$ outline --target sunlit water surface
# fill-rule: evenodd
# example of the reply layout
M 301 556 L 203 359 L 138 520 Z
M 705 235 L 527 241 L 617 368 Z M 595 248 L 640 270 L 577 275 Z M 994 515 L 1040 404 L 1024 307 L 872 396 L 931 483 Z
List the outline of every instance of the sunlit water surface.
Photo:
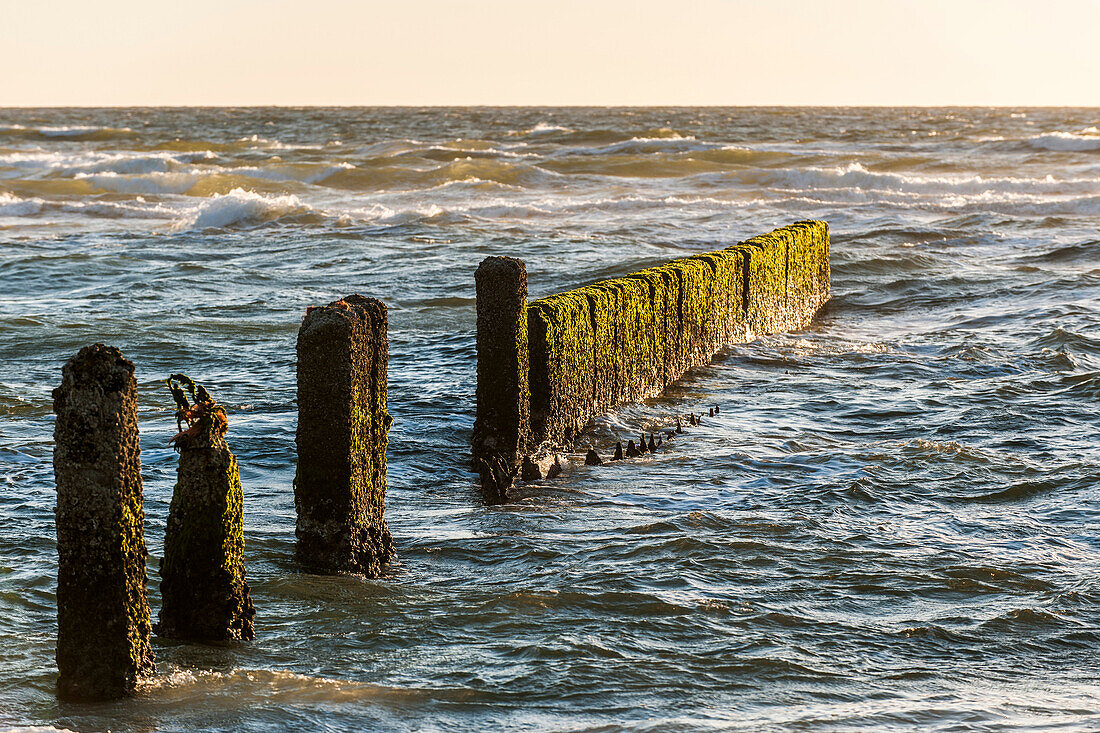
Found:
M 753 731 L 1100 729 L 1100 110 L 976 109 L 380 109 L 132 110 L 0 110 L 0 723 L 116 731 L 422 730 Z M 486 508 L 466 467 L 475 389 L 473 270 L 490 253 L 524 257 L 533 295 L 547 294 L 740 240 L 802 217 L 831 222 L 833 301 L 809 330 L 731 347 L 661 398 L 606 416 L 592 438 L 600 446 L 717 403 L 722 412 L 654 457 L 591 468 L 572 462 L 561 479 L 525 486 L 517 504 Z M 181 370 L 203 381 L 229 409 L 230 443 L 243 469 L 248 577 L 257 609 L 255 642 L 211 647 L 154 640 L 159 674 L 135 699 L 96 706 L 56 701 L 51 390 L 67 357 L 94 340 L 118 345 L 138 366 L 152 609 L 160 608 L 157 571 L 177 458 L 166 442 L 175 429 L 163 377 Z M 354 292 L 381 297 L 390 307 L 390 490 L 386 509 L 400 557 L 381 580 L 305 575 L 294 564 L 294 340 L 305 308 Z

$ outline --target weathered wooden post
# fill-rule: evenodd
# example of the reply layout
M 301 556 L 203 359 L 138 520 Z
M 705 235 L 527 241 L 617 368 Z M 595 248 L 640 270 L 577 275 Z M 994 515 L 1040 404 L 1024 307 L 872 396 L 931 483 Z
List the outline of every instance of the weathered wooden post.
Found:
M 387 473 L 386 454 L 391 418 L 387 411 L 387 378 L 388 356 L 387 309 L 380 300 L 353 295 L 325 306 L 309 310 L 303 321 L 297 341 L 298 419 L 297 434 L 298 463 L 294 489 L 297 512 L 297 554 L 302 565 L 321 571 L 357 573 L 377 578 L 394 553 L 392 539 L 384 518 Z
M 146 585 L 146 549 L 143 531 L 143 500 L 134 367 L 117 349 L 98 343 L 83 349 L 62 368 L 62 385 L 53 391 L 53 408 L 56 413 L 54 463 L 57 494 L 56 523 L 59 558 L 57 596 L 58 618 L 57 664 L 59 669 L 58 695 L 64 699 L 95 700 L 118 698 L 132 693 L 139 679 L 154 672 L 154 657 L 149 644 L 150 624 Z
M 177 403 L 177 427 L 186 422 L 189 428 L 172 439 L 180 454 L 177 478 L 167 522 L 163 558 L 160 565 L 162 605 L 155 631 L 161 637 L 198 641 L 249 640 L 254 639 L 254 610 L 245 576 L 242 503 L 243 495 L 237 463 L 224 438 L 228 425 L 224 409 L 211 398 L 207 391 L 184 375 L 173 375 L 167 382 Z M 181 386 L 187 387 L 194 402 L 191 406 Z
M 527 329 L 527 284 L 525 264 L 519 259 L 495 256 L 484 259 L 475 273 L 477 319 L 477 363 L 476 416 L 473 432 L 473 463 L 481 478 L 481 487 L 488 503 L 505 503 L 507 490 L 512 484 L 526 451 L 531 447 L 528 334 Z

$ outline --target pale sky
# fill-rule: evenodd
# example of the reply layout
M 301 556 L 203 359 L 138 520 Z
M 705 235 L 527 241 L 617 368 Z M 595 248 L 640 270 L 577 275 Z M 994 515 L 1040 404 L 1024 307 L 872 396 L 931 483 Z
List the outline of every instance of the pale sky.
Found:
M 0 0 L 0 106 L 135 105 L 764 105 L 1055 105 L 1100 106 L 1100 0 L 603 0 L 540 2 L 525 0 L 190 0 L 182 2 L 118 0 Z

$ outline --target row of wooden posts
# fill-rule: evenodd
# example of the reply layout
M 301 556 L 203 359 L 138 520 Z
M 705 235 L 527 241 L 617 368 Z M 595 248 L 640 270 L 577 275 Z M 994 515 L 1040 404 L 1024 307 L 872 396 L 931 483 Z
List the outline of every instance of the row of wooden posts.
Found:
M 58 695 L 69 700 L 100 700 L 126 696 L 155 669 L 150 636 L 202 642 L 253 639 L 255 613 L 244 571 L 242 493 L 237 462 L 226 441 L 227 414 L 205 388 L 179 373 L 166 382 L 175 403 L 179 432 L 171 441 L 179 453 L 178 475 L 169 511 L 160 570 L 162 603 L 157 624 L 152 624 L 147 594 L 146 555 L 135 367 L 116 347 L 96 344 L 84 348 L 62 367 L 62 384 L 52 393 L 56 415 L 54 461 L 57 494 L 58 582 Z M 395 552 L 384 514 L 387 477 L 386 453 L 391 422 L 387 404 L 388 325 L 386 307 L 380 300 L 353 295 L 322 307 L 308 309 L 297 339 L 297 466 L 294 484 L 297 560 L 308 571 L 379 576 Z M 557 451 L 525 457 L 521 477 L 528 481 L 562 472 Z M 678 417 L 673 430 L 616 448 L 609 461 L 636 457 L 683 431 Z M 592 447 L 584 459 L 589 466 L 604 463 Z M 487 409 L 479 381 L 479 416 Z M 698 425 L 700 418 L 691 413 L 687 424 Z
M 169 513 L 160 568 L 162 605 L 157 625 L 152 625 L 147 595 L 146 554 L 135 367 L 117 348 L 98 343 L 84 348 L 63 366 L 61 386 L 54 390 L 55 432 L 54 467 L 57 493 L 58 583 L 58 695 L 65 699 L 98 700 L 126 696 L 155 669 L 149 634 L 197 642 L 253 639 L 253 609 L 243 561 L 242 490 L 236 461 L 225 440 L 226 413 L 202 386 L 179 374 L 168 382 L 176 403 L 180 433 L 172 440 L 180 455 L 177 478 Z M 294 484 L 298 562 L 318 572 L 348 572 L 377 577 L 394 552 L 384 515 L 387 435 L 391 422 L 387 409 L 387 311 L 380 301 L 355 295 L 307 312 L 298 335 L 298 461 Z

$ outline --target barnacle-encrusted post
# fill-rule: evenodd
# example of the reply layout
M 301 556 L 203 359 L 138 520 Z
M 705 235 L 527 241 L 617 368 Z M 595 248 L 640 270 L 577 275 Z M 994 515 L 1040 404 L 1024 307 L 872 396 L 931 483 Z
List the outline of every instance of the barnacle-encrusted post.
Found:
M 298 418 L 297 435 L 298 462 L 294 488 L 297 517 L 297 553 L 300 562 L 309 568 L 325 572 L 346 572 L 378 577 L 395 552 L 384 514 L 387 477 L 386 455 L 391 418 L 387 410 L 388 337 L 386 305 L 376 299 L 352 295 L 323 307 L 311 308 L 303 320 L 297 341 Z
M 62 368 L 62 385 L 53 391 L 53 408 L 56 413 L 54 463 L 57 494 L 56 523 L 59 561 L 57 593 L 58 629 L 56 660 L 59 671 L 57 694 L 64 699 L 95 700 L 118 698 L 132 693 L 139 679 L 154 672 L 154 658 L 149 644 L 150 622 L 146 586 L 146 549 L 143 532 L 143 501 L 134 366 L 115 348 L 98 343 L 84 348 Z
M 212 399 L 207 390 L 183 374 L 174 374 L 166 381 L 176 403 L 177 427 L 182 431 L 171 441 L 180 453 L 176 484 L 169 511 L 163 555 L 160 566 L 162 605 L 155 631 L 159 636 L 196 641 L 248 640 L 254 639 L 254 610 L 245 576 L 242 507 L 243 495 L 237 462 L 226 443 L 227 421 L 224 409 Z M 194 404 L 190 404 L 184 390 L 189 392 Z
M 476 416 L 473 433 L 473 466 L 480 474 L 483 493 L 488 503 L 503 503 L 522 461 L 522 457 L 531 445 L 526 268 L 522 260 L 506 257 L 487 257 L 480 265 L 475 274 L 477 321 L 477 361 Z

